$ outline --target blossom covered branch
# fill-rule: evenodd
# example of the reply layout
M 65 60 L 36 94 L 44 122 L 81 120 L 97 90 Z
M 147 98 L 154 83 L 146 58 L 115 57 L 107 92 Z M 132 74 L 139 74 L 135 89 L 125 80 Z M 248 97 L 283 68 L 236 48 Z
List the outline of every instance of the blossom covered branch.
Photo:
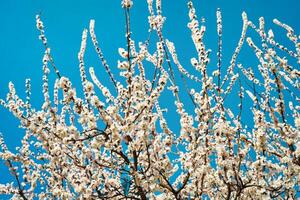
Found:
M 26 97 L 25 101 L 18 96 L 13 83 L 9 82 L 9 91 L 5 100 L 1 99 L 0 104 L 11 112 L 19 121 L 25 132 L 22 143 L 15 153 L 8 149 L 1 134 L 0 160 L 4 160 L 15 181 L 7 184 L 0 184 L 0 194 L 12 194 L 12 199 L 206 199 L 295 199 L 299 197 L 300 169 L 300 139 L 299 72 L 300 47 L 299 38 L 291 27 L 275 19 L 274 23 L 285 30 L 288 38 L 294 46 L 294 51 L 275 40 L 275 35 L 272 30 L 266 30 L 264 18 L 260 18 L 258 27 L 247 17 L 246 12 L 242 14 L 243 26 L 241 36 L 230 61 L 227 65 L 222 59 L 223 46 L 222 41 L 222 17 L 220 9 L 216 10 L 217 24 L 217 67 L 210 65 L 212 51 L 205 46 L 204 39 L 206 31 L 205 23 L 198 20 L 195 9 L 191 0 L 187 6 L 189 19 L 188 26 L 197 55 L 190 57 L 191 66 L 182 66 L 174 43 L 165 37 L 162 32 L 165 21 L 162 10 L 161 0 L 148 0 L 149 21 L 149 36 L 145 42 L 136 43 L 131 35 L 130 22 L 130 12 L 133 7 L 133 0 L 122 0 L 121 4 L 125 14 L 126 28 L 125 32 L 126 46 L 118 49 L 121 58 L 116 62 L 120 71 L 119 75 L 113 73 L 100 48 L 95 32 L 95 21 L 91 20 L 89 30 L 83 30 L 81 45 L 78 55 L 80 74 L 84 96 L 78 95 L 69 78 L 60 73 L 51 56 L 41 18 L 37 16 L 37 27 L 46 52 L 43 58 L 43 86 L 44 101 L 41 109 L 36 110 L 30 103 L 31 90 L 30 79 L 26 80 Z M 86 69 L 84 58 L 88 37 L 91 37 L 94 48 L 113 86 L 106 86 L 97 76 L 93 67 Z M 258 63 L 256 67 L 246 68 L 247 63 L 239 62 L 238 55 L 246 44 L 252 49 Z M 169 121 L 167 109 L 161 108 L 163 100 L 160 96 L 170 90 L 173 95 L 170 107 L 175 106 L 179 121 Z M 49 64 L 57 75 L 54 86 L 53 97 L 49 91 L 49 74 L 51 70 Z M 248 29 L 254 29 L 261 44 L 248 35 Z M 238 100 L 240 105 L 227 104 L 229 96 Z M 180 132 L 173 129 L 174 122 L 180 125 Z M 150 50 L 149 43 L 154 43 L 154 50 Z M 197 73 L 191 73 L 190 67 L 194 67 Z M 152 38 L 150 34 L 157 34 L 157 39 Z M 193 112 L 188 111 L 192 102 Z M 198 87 L 194 87 L 188 81 L 195 83 Z M 188 94 L 189 99 L 182 98 Z

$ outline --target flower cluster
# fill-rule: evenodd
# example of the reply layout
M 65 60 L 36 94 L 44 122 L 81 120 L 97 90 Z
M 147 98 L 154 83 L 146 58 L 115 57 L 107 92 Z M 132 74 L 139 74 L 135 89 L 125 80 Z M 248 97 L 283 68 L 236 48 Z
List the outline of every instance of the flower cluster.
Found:
M 217 65 L 210 65 L 210 54 L 212 50 L 206 49 L 203 39 L 206 29 L 203 21 L 199 23 L 193 3 L 188 1 L 189 17 L 188 26 L 197 54 L 188 58 L 199 75 L 189 72 L 189 66 L 182 66 L 173 43 L 165 38 L 162 30 L 165 19 L 162 15 L 161 0 L 148 0 L 149 22 L 150 29 L 158 37 L 148 39 L 144 42 L 136 43 L 131 36 L 129 12 L 133 4 L 132 0 L 122 0 L 121 5 L 125 9 L 127 46 L 118 48 L 120 58 L 114 63 L 121 73 L 113 74 L 102 52 L 95 33 L 95 21 L 91 19 L 89 30 L 83 30 L 81 45 L 78 55 L 79 68 L 83 91 L 83 95 L 77 94 L 76 89 L 68 77 L 60 75 L 52 57 L 47 43 L 43 23 L 38 15 L 36 20 L 41 39 L 45 47 L 45 54 L 42 61 L 44 101 L 40 109 L 33 108 L 30 101 L 31 91 L 30 79 L 26 80 L 26 97 L 25 101 L 18 96 L 13 83 L 9 82 L 9 90 L 6 99 L 0 99 L 0 105 L 9 110 L 20 122 L 20 127 L 26 131 L 20 145 L 15 151 L 9 149 L 0 134 L 0 159 L 4 161 L 9 171 L 16 181 L 10 183 L 0 184 L 0 194 L 10 194 L 13 199 L 178 199 L 294 199 L 299 198 L 300 168 L 300 108 L 298 95 L 300 72 L 298 68 L 300 55 L 300 46 L 299 39 L 292 28 L 276 19 L 274 23 L 285 30 L 288 38 L 295 47 L 295 52 L 276 41 L 272 30 L 266 31 L 264 18 L 260 18 L 258 27 L 248 19 L 246 13 L 242 14 L 243 26 L 241 36 L 227 68 L 222 61 L 222 17 L 220 9 L 216 10 L 217 46 Z M 96 74 L 96 70 L 92 67 L 86 70 L 84 58 L 89 36 L 101 62 L 113 85 L 106 85 Z M 258 63 L 257 67 L 246 68 L 244 63 L 238 63 L 238 56 L 245 43 L 252 49 Z M 49 92 L 49 74 L 53 68 L 57 76 L 53 93 Z M 171 92 L 167 109 L 161 107 L 165 102 L 161 95 L 167 95 Z M 176 110 L 177 115 L 170 119 L 168 110 Z M 248 35 L 248 29 L 253 29 L 256 35 Z

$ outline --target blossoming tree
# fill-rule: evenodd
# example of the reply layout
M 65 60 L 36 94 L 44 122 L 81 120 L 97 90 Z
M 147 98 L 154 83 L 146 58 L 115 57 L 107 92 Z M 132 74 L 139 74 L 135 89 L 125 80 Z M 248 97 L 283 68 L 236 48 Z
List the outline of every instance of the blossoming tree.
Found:
M 5 162 L 15 180 L 10 183 L 0 185 L 0 194 L 11 194 L 12 199 L 191 199 L 295 199 L 299 197 L 300 169 L 300 144 L 299 79 L 300 47 L 299 38 L 291 27 L 275 19 L 274 23 L 285 30 L 294 47 L 286 47 L 277 41 L 272 30 L 266 30 L 264 18 L 260 18 L 258 26 L 248 19 L 246 13 L 242 14 L 243 26 L 241 36 L 229 64 L 222 63 L 222 18 L 220 10 L 216 11 L 218 44 L 217 55 L 217 65 L 211 73 L 208 68 L 212 51 L 206 48 L 203 39 L 206 30 L 204 22 L 199 22 L 192 2 L 188 2 L 189 20 L 188 27 L 198 56 L 190 58 L 191 64 L 197 71 L 198 75 L 190 73 L 179 61 L 174 44 L 166 38 L 162 31 L 165 19 L 162 15 L 161 0 L 148 0 L 149 20 L 149 38 L 144 42 L 136 43 L 131 36 L 130 25 L 130 11 L 133 5 L 132 0 L 122 0 L 122 6 L 125 12 L 127 46 L 119 49 L 120 59 L 117 64 L 120 71 L 120 77 L 113 74 L 100 48 L 94 29 L 95 22 L 91 19 L 89 30 L 84 30 L 82 34 L 81 48 L 78 54 L 80 74 L 84 96 L 77 95 L 75 88 L 67 77 L 61 75 L 50 52 L 40 16 L 36 17 L 37 27 L 45 49 L 43 60 L 43 86 L 44 102 L 39 111 L 31 107 L 30 100 L 31 89 L 30 80 L 26 80 L 26 99 L 22 100 L 16 93 L 13 83 L 9 83 L 9 91 L 5 100 L 0 101 L 1 105 L 8 109 L 20 121 L 20 125 L 25 131 L 21 146 L 16 152 L 9 150 L 1 136 L 0 158 Z M 91 37 L 93 44 L 101 62 L 111 81 L 111 87 L 107 87 L 97 77 L 93 68 L 86 69 L 84 59 L 87 37 Z M 180 120 L 169 122 L 165 119 L 166 109 L 160 107 L 161 95 L 166 90 L 171 90 Z M 243 63 L 237 63 L 237 58 L 243 45 L 250 45 L 259 63 L 255 68 L 246 68 Z M 52 97 L 49 91 L 48 76 L 52 69 L 57 76 Z M 239 100 L 239 104 L 226 106 L 226 101 L 230 94 Z M 257 44 L 246 32 L 251 28 L 261 42 Z M 199 85 L 200 89 L 194 89 L 186 82 L 187 78 Z M 180 133 L 172 130 L 172 123 L 180 123 Z M 190 113 L 184 108 L 187 103 L 193 106 L 194 112 Z M 152 40 L 150 34 L 157 34 L 157 41 Z M 241 112 L 248 112 L 249 116 L 245 120 Z M 151 52 L 149 47 L 152 43 L 157 47 Z M 190 99 L 183 99 L 181 93 L 186 93 Z M 175 79 L 175 73 L 180 74 L 180 79 Z

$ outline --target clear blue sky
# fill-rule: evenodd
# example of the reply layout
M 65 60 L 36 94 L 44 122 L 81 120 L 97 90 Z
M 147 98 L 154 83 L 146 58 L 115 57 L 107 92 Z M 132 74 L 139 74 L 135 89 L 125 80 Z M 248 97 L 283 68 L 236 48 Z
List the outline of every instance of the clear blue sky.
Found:
M 32 102 L 38 108 L 43 100 L 41 91 L 42 85 L 42 58 L 44 50 L 42 45 L 38 38 L 38 32 L 35 26 L 35 15 L 41 12 L 42 19 L 44 23 L 47 36 L 55 62 L 63 75 L 70 77 L 76 87 L 81 87 L 78 66 L 77 54 L 80 47 L 81 34 L 83 29 L 88 27 L 90 18 L 96 20 L 96 31 L 101 47 L 111 67 L 115 68 L 118 57 L 117 49 L 121 46 L 125 47 L 125 35 L 124 14 L 119 0 L 87 0 L 83 1 L 65 0 L 26 0 L 1 0 L 0 7 L 0 98 L 4 98 L 8 90 L 7 86 L 9 81 L 13 81 L 20 96 L 24 97 L 25 79 L 30 77 L 32 81 Z M 242 11 L 246 11 L 249 19 L 256 23 L 261 15 L 266 18 L 266 26 L 275 29 L 275 38 L 277 29 L 272 23 L 272 19 L 276 18 L 290 25 L 299 33 L 300 29 L 299 0 L 202 0 L 198 0 L 194 2 L 198 17 L 205 16 L 207 24 L 207 32 L 206 41 L 209 48 L 216 49 L 216 22 L 215 12 L 217 8 L 222 8 L 224 39 L 223 43 L 224 57 L 227 66 L 232 53 L 239 38 L 242 25 L 241 15 Z M 174 42 L 182 64 L 189 64 L 190 57 L 195 56 L 190 33 L 186 25 L 188 21 L 186 0 L 163 0 L 163 12 L 167 19 L 164 32 L 165 37 Z M 144 41 L 147 37 L 148 26 L 147 21 L 147 5 L 145 0 L 135 0 L 132 10 L 132 26 L 133 38 L 137 41 Z M 23 132 L 17 128 L 18 124 L 12 115 L 1 107 L 0 112 L 0 130 L 11 148 L 18 145 Z M 103 77 L 104 83 L 109 84 L 108 79 L 99 61 L 89 40 L 87 53 L 85 57 L 87 67 L 95 66 L 97 74 Z M 7 171 L 0 164 L 0 183 L 5 182 L 9 176 L 2 173 Z M 242 55 L 239 59 L 245 62 L 255 57 Z

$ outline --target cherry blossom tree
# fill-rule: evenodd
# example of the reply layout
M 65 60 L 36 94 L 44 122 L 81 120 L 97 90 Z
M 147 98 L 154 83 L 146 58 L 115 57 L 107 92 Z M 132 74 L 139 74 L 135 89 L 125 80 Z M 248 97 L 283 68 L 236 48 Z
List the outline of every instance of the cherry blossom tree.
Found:
M 0 159 L 4 160 L 15 181 L 0 185 L 0 194 L 10 194 L 12 199 L 194 199 L 298 199 L 300 190 L 300 131 L 299 80 L 300 48 L 299 37 L 290 26 L 274 19 L 274 24 L 285 30 L 287 38 L 294 45 L 284 46 L 276 39 L 272 30 L 266 30 L 264 18 L 260 17 L 257 25 L 248 19 L 246 13 L 242 13 L 243 26 L 240 38 L 229 64 L 222 63 L 222 17 L 220 9 L 216 11 L 217 51 L 212 51 L 206 47 L 203 40 L 206 31 L 205 22 L 198 19 L 191 0 L 187 5 L 189 20 L 188 26 L 197 53 L 196 57 L 189 58 L 197 73 L 192 73 L 181 64 L 177 55 L 174 43 L 167 39 L 162 32 L 165 18 L 162 14 L 161 1 L 148 0 L 149 21 L 149 36 L 146 41 L 137 43 L 131 36 L 130 23 L 130 10 L 134 9 L 132 0 L 123 0 L 121 4 L 125 13 L 127 46 L 118 48 L 120 59 L 116 62 L 121 74 L 113 74 L 102 52 L 94 30 L 95 21 L 91 19 L 88 31 L 83 29 L 81 45 L 78 55 L 80 74 L 84 96 L 77 95 L 77 91 L 69 79 L 61 74 L 50 52 L 40 16 L 36 17 L 37 28 L 40 33 L 39 37 L 45 48 L 43 60 L 43 87 L 44 103 L 40 109 L 33 108 L 30 102 L 31 88 L 30 79 L 26 80 L 26 100 L 21 99 L 17 94 L 13 83 L 9 82 L 9 91 L 5 100 L 0 100 L 1 105 L 8 109 L 20 122 L 20 126 L 25 132 L 21 146 L 14 151 L 8 149 L 1 135 Z M 86 68 L 84 58 L 87 42 L 87 36 L 91 38 L 94 47 L 111 82 L 103 84 L 96 74 L 93 67 Z M 174 98 L 168 104 L 175 105 L 180 121 L 166 121 L 167 108 L 161 107 L 161 94 L 171 92 Z M 243 45 L 250 45 L 259 65 L 250 68 L 244 63 L 236 62 Z M 57 75 L 52 96 L 50 92 L 48 76 L 51 71 Z M 239 99 L 239 105 L 225 104 L 229 97 Z M 217 54 L 217 66 L 210 65 L 211 54 Z M 256 31 L 255 40 L 248 36 L 248 29 Z M 180 131 L 176 132 L 171 128 L 174 123 L 180 124 Z M 193 112 L 189 112 L 186 108 L 188 104 L 193 107 Z M 199 88 L 187 84 L 187 80 L 195 83 Z M 154 50 L 150 50 L 149 45 L 155 45 Z M 157 40 L 152 39 L 151 35 L 157 35 Z M 186 94 L 188 99 L 181 96 Z

